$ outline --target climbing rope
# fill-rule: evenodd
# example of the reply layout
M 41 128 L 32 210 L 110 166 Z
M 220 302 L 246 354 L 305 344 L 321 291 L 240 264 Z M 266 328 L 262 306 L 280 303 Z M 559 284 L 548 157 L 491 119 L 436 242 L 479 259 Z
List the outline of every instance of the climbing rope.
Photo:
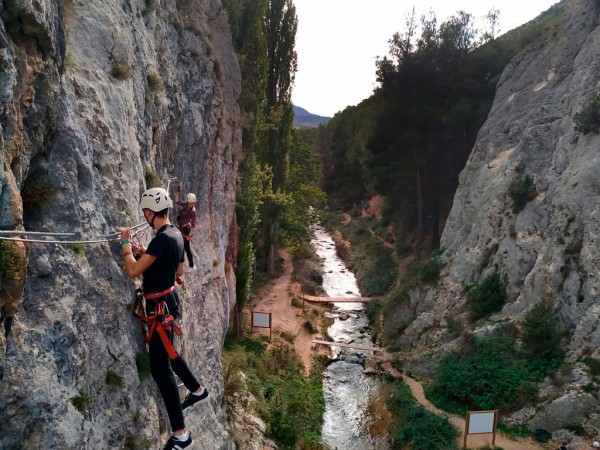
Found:
M 65 233 L 39 232 L 16 230 L 0 230 L 0 240 L 7 240 L 19 242 L 34 243 L 59 244 L 88 244 L 110 242 L 118 240 L 120 236 L 119 232 L 90 239 L 72 240 L 57 240 L 53 237 L 64 237 L 79 236 L 79 233 Z M 147 223 L 144 222 L 131 227 L 133 237 L 144 231 L 149 227 Z M 32 239 L 17 237 L 13 236 L 23 236 L 46 236 L 51 239 Z

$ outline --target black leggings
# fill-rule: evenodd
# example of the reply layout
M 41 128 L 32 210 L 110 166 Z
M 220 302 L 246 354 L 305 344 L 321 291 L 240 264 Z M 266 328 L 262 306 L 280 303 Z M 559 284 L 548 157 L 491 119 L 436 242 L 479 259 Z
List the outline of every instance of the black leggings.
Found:
M 194 267 L 194 263 L 193 254 L 191 248 L 191 241 L 184 239 L 184 249 L 187 255 L 189 266 L 190 267 Z
M 185 386 L 190 392 L 195 392 L 200 388 L 200 384 L 194 376 L 183 358 L 179 355 L 173 360 L 170 359 L 158 333 L 155 330 L 149 343 L 149 352 L 151 371 L 153 377 L 159 389 L 165 405 L 169 418 L 172 430 L 175 431 L 185 428 L 178 387 L 174 376 L 174 372 L 178 376 Z M 167 333 L 171 342 L 173 342 L 173 330 Z

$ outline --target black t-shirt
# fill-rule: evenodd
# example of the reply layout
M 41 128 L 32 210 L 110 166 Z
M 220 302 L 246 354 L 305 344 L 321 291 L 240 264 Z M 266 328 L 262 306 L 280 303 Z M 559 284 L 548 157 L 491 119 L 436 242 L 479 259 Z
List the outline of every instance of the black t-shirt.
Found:
M 158 257 L 146 270 L 143 274 L 143 289 L 145 293 L 159 292 L 169 288 L 175 284 L 176 274 L 179 264 L 184 261 L 184 245 L 183 238 L 179 230 L 172 225 L 168 224 L 160 228 L 155 236 L 151 241 L 145 253 Z

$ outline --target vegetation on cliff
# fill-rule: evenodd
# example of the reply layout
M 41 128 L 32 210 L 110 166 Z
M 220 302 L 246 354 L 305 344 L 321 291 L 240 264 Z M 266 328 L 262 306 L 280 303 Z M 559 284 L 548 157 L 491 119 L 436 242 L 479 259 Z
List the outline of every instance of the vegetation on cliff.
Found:
M 248 390 L 257 401 L 250 406 L 253 413 L 260 415 L 267 423 L 266 435 L 274 439 L 282 449 L 320 450 L 324 447 L 320 443 L 320 431 L 323 419 L 324 407 L 320 362 L 316 362 L 309 376 L 305 376 L 301 360 L 291 347 L 282 343 L 265 348 L 261 341 L 249 339 L 237 341 L 226 340 L 223 356 L 223 362 L 225 378 L 225 401 L 231 404 L 236 401 L 235 397 Z

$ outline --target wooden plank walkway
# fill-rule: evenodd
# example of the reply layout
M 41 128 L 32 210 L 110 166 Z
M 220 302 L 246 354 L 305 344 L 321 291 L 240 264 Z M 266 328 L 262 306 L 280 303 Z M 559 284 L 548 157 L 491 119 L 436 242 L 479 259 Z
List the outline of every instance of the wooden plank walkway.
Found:
M 303 299 L 308 301 L 315 302 L 320 302 L 339 303 L 337 302 L 346 303 L 363 303 L 379 299 L 375 297 L 317 297 L 304 294 Z
M 312 340 L 312 343 L 333 346 L 349 348 L 360 350 L 374 351 L 381 351 L 382 349 L 381 347 L 373 346 L 362 346 L 337 342 L 326 341 L 316 340 Z

